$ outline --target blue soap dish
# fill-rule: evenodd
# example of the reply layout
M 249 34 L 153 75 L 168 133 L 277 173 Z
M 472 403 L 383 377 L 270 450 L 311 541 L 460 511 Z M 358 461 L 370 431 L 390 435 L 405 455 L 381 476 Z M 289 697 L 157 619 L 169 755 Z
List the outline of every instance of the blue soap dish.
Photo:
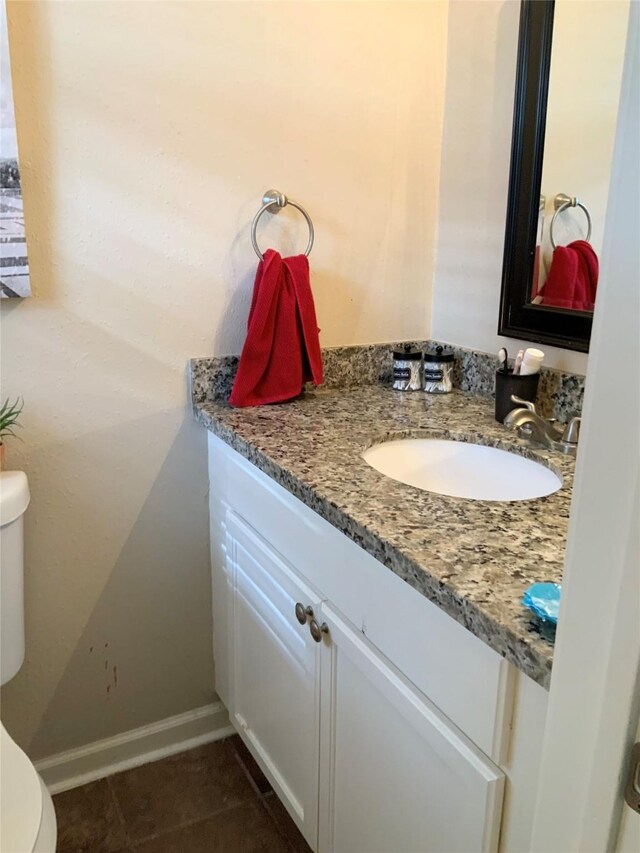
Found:
M 557 624 L 561 593 L 561 585 L 556 583 L 535 583 L 527 589 L 521 602 L 528 608 L 540 619 L 545 622 L 549 622 L 555 625 Z

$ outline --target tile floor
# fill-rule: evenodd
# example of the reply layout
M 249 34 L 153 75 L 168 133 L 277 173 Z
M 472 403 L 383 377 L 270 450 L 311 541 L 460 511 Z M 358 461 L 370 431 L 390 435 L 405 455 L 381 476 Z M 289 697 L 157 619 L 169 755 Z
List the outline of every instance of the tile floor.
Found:
M 310 849 L 238 736 L 234 736 L 56 795 L 54 799 L 58 824 L 58 853 L 309 853 Z

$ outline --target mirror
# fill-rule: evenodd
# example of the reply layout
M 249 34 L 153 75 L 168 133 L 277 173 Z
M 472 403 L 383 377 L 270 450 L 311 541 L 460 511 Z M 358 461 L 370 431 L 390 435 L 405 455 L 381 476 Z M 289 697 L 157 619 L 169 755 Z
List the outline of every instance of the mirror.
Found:
M 630 0 L 522 0 L 521 9 L 511 163 L 499 325 L 499 334 L 588 352 L 596 293 L 616 126 Z

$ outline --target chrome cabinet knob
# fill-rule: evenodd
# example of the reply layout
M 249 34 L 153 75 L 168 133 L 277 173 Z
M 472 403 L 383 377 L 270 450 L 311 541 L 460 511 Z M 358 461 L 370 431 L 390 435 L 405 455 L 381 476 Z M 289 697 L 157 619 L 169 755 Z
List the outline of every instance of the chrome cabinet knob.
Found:
M 327 624 L 323 622 L 320 626 L 314 617 L 312 618 L 309 624 L 310 633 L 312 637 L 315 642 L 320 643 L 322 639 L 322 634 L 329 634 L 329 629 Z
M 301 625 L 305 625 L 308 617 L 313 617 L 313 610 L 311 606 L 305 607 L 302 603 L 298 602 L 295 605 L 295 614 L 298 621 Z

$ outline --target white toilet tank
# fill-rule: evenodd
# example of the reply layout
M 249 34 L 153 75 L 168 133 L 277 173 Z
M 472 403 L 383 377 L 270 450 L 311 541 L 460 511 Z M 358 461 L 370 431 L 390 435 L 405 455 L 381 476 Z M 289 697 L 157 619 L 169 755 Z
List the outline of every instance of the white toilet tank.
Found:
M 24 618 L 24 544 L 23 517 L 30 500 L 27 477 L 23 471 L 0 472 L 0 683 L 4 684 L 15 675 L 23 663 L 25 651 Z M 0 799 L 0 853 L 54 853 L 56 846 L 56 816 L 51 796 L 27 756 L 13 741 L 0 723 L 0 749 L 2 753 L 0 768 L 2 795 Z
M 21 471 L 2 471 L 0 475 L 0 684 L 4 684 L 16 674 L 23 663 L 25 651 L 24 616 L 24 542 L 23 517 L 30 500 L 28 481 L 25 473 Z

